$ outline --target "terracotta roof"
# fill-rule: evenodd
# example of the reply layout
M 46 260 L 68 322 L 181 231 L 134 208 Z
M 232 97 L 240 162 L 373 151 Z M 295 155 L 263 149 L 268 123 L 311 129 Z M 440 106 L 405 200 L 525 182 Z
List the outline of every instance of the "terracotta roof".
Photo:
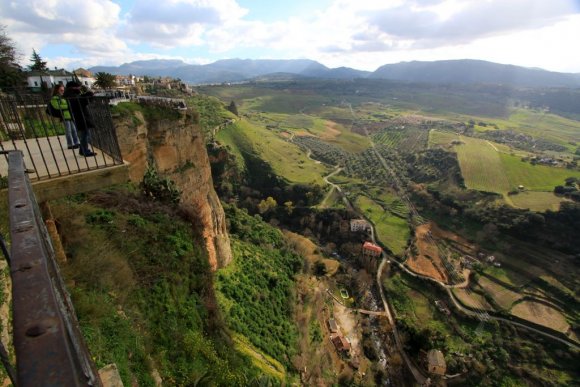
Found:
M 374 251 L 380 253 L 382 252 L 382 248 L 379 246 L 370 242 L 365 242 L 363 245 L 363 249 L 368 250 Z
M 333 345 L 334 344 L 338 351 L 339 350 L 343 350 L 347 351 L 350 350 L 350 343 L 343 337 L 339 335 L 337 335 L 332 338 Z

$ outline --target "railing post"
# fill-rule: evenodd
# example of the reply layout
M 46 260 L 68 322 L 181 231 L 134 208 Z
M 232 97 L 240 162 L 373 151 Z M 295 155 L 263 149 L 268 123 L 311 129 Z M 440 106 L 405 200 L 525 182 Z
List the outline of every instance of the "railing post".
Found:
M 101 381 L 82 337 L 70 299 L 64 285 L 54 258 L 54 250 L 44 224 L 29 180 L 25 172 L 22 152 L 14 151 L 9 154 L 8 190 L 11 244 L 11 266 L 13 309 L 13 334 L 17 365 L 17 383 L 19 387 L 34 386 L 102 386 Z

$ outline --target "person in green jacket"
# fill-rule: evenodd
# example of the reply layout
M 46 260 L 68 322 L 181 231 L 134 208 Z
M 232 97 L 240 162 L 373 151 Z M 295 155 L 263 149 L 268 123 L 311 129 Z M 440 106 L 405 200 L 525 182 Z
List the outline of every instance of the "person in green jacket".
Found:
M 60 119 L 64 122 L 66 139 L 68 149 L 74 149 L 79 148 L 79 141 L 75 124 L 73 120 L 69 109 L 68 102 L 63 96 L 65 89 L 64 84 L 59 84 L 54 87 L 51 100 L 50 102 L 53 108 L 60 111 L 61 115 Z

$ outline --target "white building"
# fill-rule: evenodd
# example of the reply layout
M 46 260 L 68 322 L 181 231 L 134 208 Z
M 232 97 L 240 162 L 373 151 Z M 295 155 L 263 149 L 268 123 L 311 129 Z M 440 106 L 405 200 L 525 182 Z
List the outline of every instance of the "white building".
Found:
M 366 220 L 362 219 L 352 219 L 350 222 L 350 228 L 351 232 L 365 231 L 369 229 L 370 229 L 370 225 Z
M 57 69 L 53 70 L 49 70 L 44 72 L 34 71 L 27 72 L 27 83 L 29 88 L 34 89 L 40 89 L 44 83 L 47 88 L 51 88 L 58 84 L 66 85 L 67 82 L 75 79 L 75 74 L 72 73 L 63 69 Z M 91 88 L 95 81 L 93 77 L 83 73 L 84 74 L 77 74 L 76 78 L 86 87 Z

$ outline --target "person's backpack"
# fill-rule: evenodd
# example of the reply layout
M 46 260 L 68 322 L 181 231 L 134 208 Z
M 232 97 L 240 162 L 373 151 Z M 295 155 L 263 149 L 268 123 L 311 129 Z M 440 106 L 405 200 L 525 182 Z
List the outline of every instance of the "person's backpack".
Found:
M 56 109 L 51 103 L 51 101 L 49 101 L 45 110 L 46 114 L 57 118 L 62 118 L 62 112 L 60 109 Z

